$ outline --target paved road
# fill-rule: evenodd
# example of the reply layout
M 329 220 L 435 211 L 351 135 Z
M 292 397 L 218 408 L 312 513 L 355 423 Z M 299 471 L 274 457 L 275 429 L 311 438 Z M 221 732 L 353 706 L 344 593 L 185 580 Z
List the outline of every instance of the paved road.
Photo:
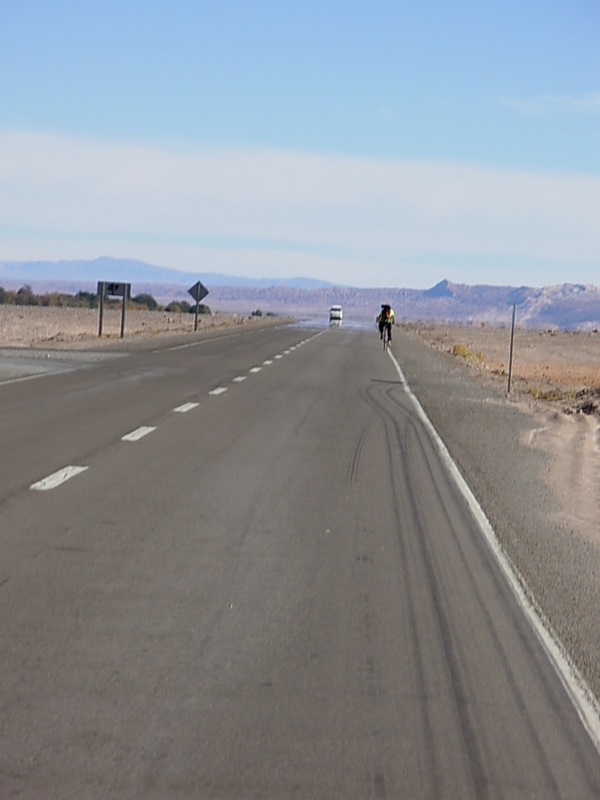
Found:
M 0 631 L 0 797 L 35 798 L 591 798 L 600 796 L 600 759 L 575 710 L 440 458 L 393 364 L 370 332 L 288 328 L 252 332 L 169 350 L 136 354 L 71 371 L 0 385 Z

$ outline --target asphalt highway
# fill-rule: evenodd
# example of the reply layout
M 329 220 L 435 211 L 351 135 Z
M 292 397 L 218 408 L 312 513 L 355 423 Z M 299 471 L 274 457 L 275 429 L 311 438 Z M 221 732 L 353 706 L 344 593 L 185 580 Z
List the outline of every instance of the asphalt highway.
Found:
M 39 798 L 444 798 L 592 798 L 600 796 L 600 757 L 576 707 L 501 569 L 393 362 L 372 331 L 286 326 L 143 352 L 0 382 L 0 797 Z

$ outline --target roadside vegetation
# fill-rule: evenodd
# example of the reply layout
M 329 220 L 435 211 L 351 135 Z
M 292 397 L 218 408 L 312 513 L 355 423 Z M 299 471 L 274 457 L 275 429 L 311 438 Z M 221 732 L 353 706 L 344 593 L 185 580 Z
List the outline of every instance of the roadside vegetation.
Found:
M 536 400 L 540 400 L 552 403 L 562 403 L 561 412 L 567 415 L 582 414 L 582 415 L 600 417 L 600 387 L 590 387 L 577 390 L 572 388 L 556 387 L 545 388 L 537 386 L 530 386 L 525 389 L 525 393 Z
M 455 343 L 452 349 L 452 354 L 470 361 L 474 361 L 483 362 L 483 354 L 481 351 L 473 352 L 466 344 L 462 343 Z
M 0 285 L 0 305 L 83 308 L 99 308 L 99 298 L 97 293 L 81 291 L 74 295 L 56 292 L 52 292 L 41 294 L 35 294 L 30 286 L 26 285 L 17 290 L 7 290 Z M 160 305 L 151 294 L 143 293 L 131 298 L 127 303 L 127 310 L 165 311 L 171 313 L 195 313 L 196 306 L 184 301 L 173 301 L 165 306 Z M 104 308 L 121 308 L 122 303 L 121 299 L 105 298 L 104 303 Z M 210 308 L 203 304 L 199 304 L 199 314 L 211 314 Z
M 250 316 L 259 318 L 263 316 L 263 311 L 260 309 L 256 309 L 251 312 Z M 277 316 L 276 312 L 268 311 L 264 314 L 264 316 L 269 317 L 273 317 Z
M 566 389 L 553 387 L 547 388 L 542 387 L 535 385 L 537 386 L 529 386 L 525 389 L 525 393 L 534 399 L 552 402 L 560 401 L 560 402 L 573 400 L 576 396 L 576 391 L 571 389 Z

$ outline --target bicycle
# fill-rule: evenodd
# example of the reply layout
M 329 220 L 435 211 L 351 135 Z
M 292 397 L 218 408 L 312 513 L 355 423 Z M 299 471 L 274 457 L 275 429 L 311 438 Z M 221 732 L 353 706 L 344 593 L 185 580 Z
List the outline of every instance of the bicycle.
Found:
M 383 336 L 382 338 L 384 351 L 386 351 L 390 345 L 391 336 L 390 335 L 391 332 L 390 329 L 391 326 L 389 324 L 385 324 L 383 328 Z

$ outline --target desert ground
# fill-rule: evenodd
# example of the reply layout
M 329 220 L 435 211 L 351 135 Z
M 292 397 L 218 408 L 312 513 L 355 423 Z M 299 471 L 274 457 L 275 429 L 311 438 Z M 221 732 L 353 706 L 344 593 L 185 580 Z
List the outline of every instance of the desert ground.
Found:
M 121 323 L 122 315 L 120 309 L 104 309 L 102 323 L 102 336 L 99 336 L 99 309 L 83 309 L 59 307 L 0 305 L 0 347 L 36 348 L 69 350 L 134 348 L 138 345 L 151 342 L 154 338 L 194 332 L 194 314 L 138 310 L 126 310 L 123 339 L 121 337 Z M 272 324 L 274 317 L 252 317 L 242 314 L 217 313 L 198 316 L 198 331 L 214 331 L 240 325 L 257 325 Z
M 573 395 L 579 391 L 600 388 L 600 333 L 548 330 L 529 330 L 516 328 L 514 333 L 511 389 L 527 392 L 533 396 Z M 432 347 L 452 353 L 470 362 L 476 370 L 483 371 L 502 377 L 507 377 L 509 365 L 511 333 L 509 329 L 485 326 L 439 326 L 415 325 L 407 326 L 407 330 L 419 336 Z

